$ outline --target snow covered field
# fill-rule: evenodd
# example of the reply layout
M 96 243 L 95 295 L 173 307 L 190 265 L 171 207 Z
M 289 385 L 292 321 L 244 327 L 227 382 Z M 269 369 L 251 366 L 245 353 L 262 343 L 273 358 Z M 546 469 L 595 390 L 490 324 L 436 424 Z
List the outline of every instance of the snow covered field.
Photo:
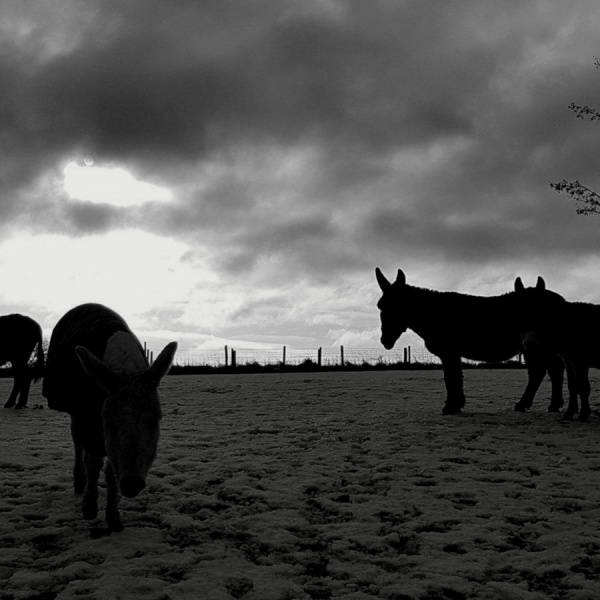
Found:
M 0 410 L 0 599 L 137 599 L 278 600 L 342 598 L 358 600 L 564 599 L 600 599 L 600 425 L 595 414 L 588 423 L 565 423 L 546 412 L 550 388 L 546 382 L 529 414 L 512 411 L 525 383 L 525 371 L 466 371 L 467 406 L 463 416 L 442 417 L 444 395 L 441 371 L 181 376 L 166 377 L 161 388 L 164 414 L 161 442 L 147 489 L 135 500 L 122 499 L 123 532 L 106 535 L 103 519 L 87 523 L 80 515 L 80 499 L 72 493 L 72 455 L 67 416 L 48 410 L 35 383 L 27 411 Z M 0 389 L 3 404 L 12 382 L 2 379 Z M 592 381 L 593 397 L 598 397 L 598 384 Z

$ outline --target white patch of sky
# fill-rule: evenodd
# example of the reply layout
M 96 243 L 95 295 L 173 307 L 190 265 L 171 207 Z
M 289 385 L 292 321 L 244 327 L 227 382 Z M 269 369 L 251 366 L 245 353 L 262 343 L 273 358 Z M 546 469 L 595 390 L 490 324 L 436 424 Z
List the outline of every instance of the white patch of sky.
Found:
M 178 303 L 189 294 L 191 286 L 198 276 L 197 269 L 193 272 L 181 259 L 189 249 L 186 245 L 174 240 L 135 230 L 120 230 L 106 233 L 102 236 L 75 238 L 51 234 L 37 235 L 22 233 L 0 244 L 0 279 L 11 282 L 9 300 L 13 302 L 39 306 L 50 313 L 60 314 L 76 305 L 86 302 L 100 302 L 129 315 L 149 311 L 159 305 Z M 5 300 L 1 292 L 0 301 Z
M 147 202 L 162 202 L 171 200 L 173 196 L 169 189 L 135 179 L 126 169 L 119 167 L 105 167 L 93 166 L 93 160 L 87 157 L 83 166 L 73 162 L 68 163 L 63 170 L 64 178 L 64 188 L 70 198 L 99 204 L 106 203 L 118 206 L 125 206 L 138 205 Z

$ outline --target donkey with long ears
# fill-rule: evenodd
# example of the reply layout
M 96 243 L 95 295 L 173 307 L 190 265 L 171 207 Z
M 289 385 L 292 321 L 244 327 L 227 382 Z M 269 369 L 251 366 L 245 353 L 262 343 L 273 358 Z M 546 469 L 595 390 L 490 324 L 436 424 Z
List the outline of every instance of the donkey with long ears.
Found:
M 403 270 L 398 270 L 396 281 L 391 284 L 377 267 L 376 277 L 383 294 L 378 303 L 381 319 L 381 342 L 386 349 L 391 349 L 401 335 L 409 328 L 419 335 L 424 341 L 426 348 L 441 359 L 447 393 L 443 414 L 453 414 L 460 413 L 465 404 L 461 358 L 493 362 L 505 361 L 523 351 L 528 373 L 528 383 L 521 399 L 515 406 L 515 410 L 523 412 L 531 406 L 536 393 L 546 373 L 550 375 L 552 383 L 552 395 L 548 411 L 557 413 L 563 404 L 562 389 L 564 374 L 564 363 L 553 350 L 541 345 L 534 349 L 523 350 L 517 320 L 517 304 L 515 291 L 500 296 L 484 297 L 451 292 L 440 292 L 408 285 Z
M 32 378 L 36 382 L 43 376 L 44 364 L 44 354 L 41 327 L 35 320 L 27 316 L 19 314 L 0 316 L 0 365 L 10 362 L 12 367 L 14 382 L 12 390 L 4 408 L 26 408 Z M 37 345 L 35 361 L 30 368 L 29 361 Z
M 557 293 L 547 289 L 543 278 L 539 276 L 535 287 L 525 288 L 518 277 L 515 282 L 515 290 L 518 303 L 519 321 L 524 348 L 535 349 L 541 345 L 553 348 L 564 361 L 567 369 L 569 392 L 569 405 L 562 418 L 571 420 L 578 411 L 580 421 L 587 421 L 591 412 L 589 403 L 590 385 L 588 376 L 590 367 L 600 368 L 600 305 L 580 302 L 570 302 Z M 579 413 L 578 396 L 581 400 L 581 410 Z
M 140 343 L 121 316 L 107 307 L 97 304 L 84 304 L 69 311 L 60 319 L 53 332 L 49 345 L 46 371 L 42 393 L 47 398 L 49 408 L 69 413 L 71 418 L 71 432 L 75 450 L 74 487 L 76 493 L 83 493 L 82 512 L 85 519 L 95 519 L 98 511 L 98 477 L 106 456 L 106 479 L 107 489 L 106 520 L 109 530 L 118 531 L 123 529 L 119 511 L 119 491 L 128 498 L 136 497 L 145 486 L 147 475 L 156 455 L 162 413 L 157 389 L 160 381 L 170 368 L 177 346 L 175 342 L 169 343 L 150 367 Z

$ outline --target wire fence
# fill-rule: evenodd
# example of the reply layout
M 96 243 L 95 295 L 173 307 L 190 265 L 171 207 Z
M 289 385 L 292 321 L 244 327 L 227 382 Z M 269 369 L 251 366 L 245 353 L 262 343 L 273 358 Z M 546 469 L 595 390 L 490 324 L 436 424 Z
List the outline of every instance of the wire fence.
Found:
M 388 351 L 381 348 L 353 348 L 343 347 L 299 348 L 288 346 L 270 349 L 233 348 L 226 346 L 221 350 L 211 350 L 178 351 L 175 362 L 178 366 L 189 367 L 207 366 L 212 367 L 232 367 L 246 365 L 254 365 L 267 366 L 276 365 L 297 366 L 308 362 L 325 367 L 343 366 L 348 364 L 357 365 L 392 365 L 400 363 L 414 363 L 430 365 L 440 364 L 440 359 L 431 353 L 424 347 L 399 347 Z

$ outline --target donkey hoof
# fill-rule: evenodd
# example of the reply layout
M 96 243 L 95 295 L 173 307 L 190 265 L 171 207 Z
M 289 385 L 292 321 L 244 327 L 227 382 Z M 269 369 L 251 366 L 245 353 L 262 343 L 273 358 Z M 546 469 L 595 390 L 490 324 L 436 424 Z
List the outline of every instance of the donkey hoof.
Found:
M 109 530 L 113 532 L 119 532 L 123 531 L 124 527 L 120 519 L 121 518 L 110 518 L 110 520 L 107 516 L 107 525 Z
M 588 422 L 589 417 L 590 415 L 585 413 L 581 413 L 578 419 L 581 422 Z
M 84 503 L 82 506 L 82 514 L 85 520 L 92 520 L 96 518 L 98 513 L 98 507 L 96 503 Z
M 15 401 L 14 401 L 9 400 L 5 403 L 4 408 L 8 409 L 13 407 L 15 403 Z
M 563 415 L 563 420 L 573 420 L 574 413 L 570 412 L 565 412 Z
M 564 401 L 561 397 L 560 399 L 552 399 L 547 408 L 548 412 L 554 412 L 556 413 L 561 411 L 561 410 L 564 406 Z
M 518 412 L 525 413 L 527 409 L 526 408 L 525 406 L 520 404 L 521 403 L 517 403 L 514 407 L 514 410 Z
M 462 410 L 458 407 L 453 407 L 445 406 L 442 411 L 443 416 L 444 415 L 451 415 L 460 414 Z

